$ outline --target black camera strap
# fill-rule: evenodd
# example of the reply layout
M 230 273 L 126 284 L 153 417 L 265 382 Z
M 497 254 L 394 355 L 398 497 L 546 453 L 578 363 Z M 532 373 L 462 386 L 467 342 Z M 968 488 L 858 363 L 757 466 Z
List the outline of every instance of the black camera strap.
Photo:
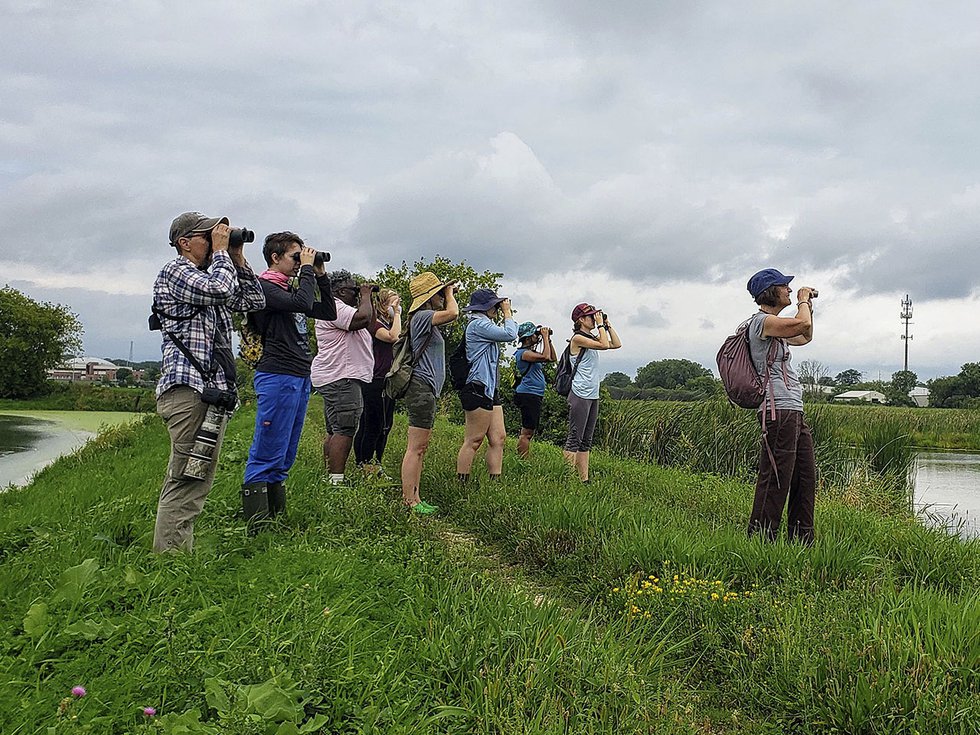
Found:
M 200 315 L 204 310 L 205 306 L 200 306 L 189 315 L 180 317 L 168 314 L 152 305 L 151 329 L 155 331 L 153 322 L 154 316 L 157 320 L 158 329 L 168 336 L 196 370 L 200 373 L 206 385 L 214 385 L 218 365 L 222 368 L 230 390 L 235 390 L 236 386 L 237 371 L 231 347 L 226 341 L 220 330 L 216 328 L 214 338 L 214 347 L 212 351 L 212 358 L 215 363 L 210 372 L 206 371 L 203 366 L 186 345 L 175 333 L 163 329 L 159 317 L 164 317 L 178 322 L 188 321 Z

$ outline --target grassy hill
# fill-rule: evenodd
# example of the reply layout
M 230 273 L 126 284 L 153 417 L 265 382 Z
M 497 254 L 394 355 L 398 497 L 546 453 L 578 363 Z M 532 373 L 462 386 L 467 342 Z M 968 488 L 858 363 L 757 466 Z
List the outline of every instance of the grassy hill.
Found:
M 341 490 L 320 483 L 321 412 L 314 403 L 288 490 L 289 520 L 253 537 L 237 517 L 238 492 L 255 414 L 242 410 L 229 428 L 213 493 L 199 522 L 194 555 L 158 557 L 149 553 L 156 499 L 170 446 L 157 417 L 110 432 L 81 452 L 43 471 L 32 486 L 0 495 L 0 618 L 8 632 L 1 645 L 0 732 L 13 735 L 42 732 L 291 733 L 976 733 L 980 723 L 980 548 L 899 517 L 885 517 L 836 501 L 818 501 L 818 544 L 812 549 L 747 540 L 743 534 L 752 490 L 739 482 L 595 454 L 593 484 L 584 487 L 568 475 L 557 447 L 535 446 L 533 464 L 520 463 L 509 446 L 502 482 L 490 482 L 479 469 L 466 487 L 456 483 L 454 462 L 462 431 L 439 422 L 423 474 L 423 497 L 443 508 L 436 518 L 411 517 L 399 507 L 397 489 L 365 483 Z M 396 475 L 406 434 L 400 416 L 389 447 L 389 473 Z M 85 697 L 72 697 L 72 686 L 85 687 Z

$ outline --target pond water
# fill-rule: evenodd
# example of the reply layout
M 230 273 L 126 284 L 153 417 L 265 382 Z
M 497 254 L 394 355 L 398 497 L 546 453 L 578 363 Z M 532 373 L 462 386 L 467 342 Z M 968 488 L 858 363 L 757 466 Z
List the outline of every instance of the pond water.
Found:
M 917 510 L 931 522 L 966 536 L 980 536 L 980 454 L 953 452 L 921 452 L 917 455 L 915 469 L 915 502 Z
M 100 426 L 113 425 L 135 420 L 140 414 L 112 412 L 86 412 L 40 411 L 15 411 L 0 413 L 0 491 L 10 485 L 25 485 L 35 473 L 58 458 L 79 448 L 96 436 Z

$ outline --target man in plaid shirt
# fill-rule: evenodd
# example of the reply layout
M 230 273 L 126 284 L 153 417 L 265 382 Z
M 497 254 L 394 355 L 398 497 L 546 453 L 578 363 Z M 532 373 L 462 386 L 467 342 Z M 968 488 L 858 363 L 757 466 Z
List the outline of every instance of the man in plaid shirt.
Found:
M 198 212 L 187 212 L 174 219 L 170 229 L 170 245 L 176 249 L 178 257 L 164 266 L 154 284 L 153 296 L 154 312 L 159 318 L 164 332 L 161 376 L 156 390 L 157 411 L 167 424 L 171 439 L 171 455 L 158 506 L 153 545 L 153 551 L 192 550 L 194 521 L 200 513 L 212 485 L 223 432 L 219 434 L 210 468 L 205 479 L 194 479 L 184 474 L 191 449 L 208 407 L 200 398 L 205 386 L 234 390 L 234 375 L 226 375 L 216 352 L 222 350 L 231 357 L 231 311 L 247 312 L 265 308 L 265 298 L 260 283 L 245 259 L 241 247 L 229 248 L 229 219 L 209 218 Z M 191 363 L 167 333 L 179 338 L 204 369 L 204 375 Z

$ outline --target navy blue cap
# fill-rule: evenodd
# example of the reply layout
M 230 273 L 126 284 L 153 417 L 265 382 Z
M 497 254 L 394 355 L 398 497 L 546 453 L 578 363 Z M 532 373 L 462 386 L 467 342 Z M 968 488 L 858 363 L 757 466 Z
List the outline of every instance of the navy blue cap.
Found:
M 749 280 L 747 284 L 747 289 L 754 299 L 773 285 L 787 285 L 793 280 L 794 276 L 788 276 L 775 269 L 769 268 L 755 273 Z
M 496 293 L 489 289 L 476 289 L 471 295 L 469 304 L 465 307 L 463 307 L 463 311 L 485 312 L 495 307 L 505 299 L 504 297 L 498 297 Z

